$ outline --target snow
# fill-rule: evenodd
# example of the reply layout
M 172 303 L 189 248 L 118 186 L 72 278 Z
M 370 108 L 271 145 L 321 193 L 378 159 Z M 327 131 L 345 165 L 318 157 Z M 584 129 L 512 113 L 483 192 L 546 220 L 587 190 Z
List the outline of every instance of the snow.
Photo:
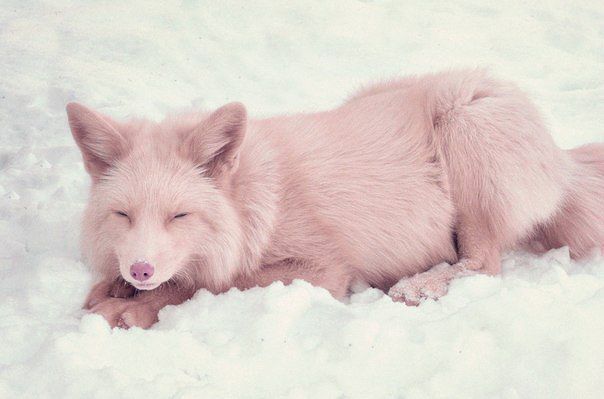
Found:
M 213 296 L 203 290 L 183 305 L 162 310 L 159 323 L 150 330 L 110 330 L 102 318 L 79 310 L 92 278 L 79 256 L 78 229 L 89 182 L 67 127 L 64 104 L 75 99 L 119 118 L 133 113 L 157 119 L 172 109 L 216 106 L 236 99 L 244 102 L 252 115 L 323 109 L 337 104 L 362 83 L 401 74 L 431 71 L 456 66 L 490 66 L 497 75 L 517 81 L 534 98 L 548 120 L 557 143 L 567 148 L 604 138 L 604 3 L 597 1 L 500 2 L 496 1 L 318 1 L 276 2 L 116 1 L 94 2 L 2 0 L 0 16 L 0 398 L 69 398 L 330 397 L 604 398 L 604 259 L 597 254 L 583 262 L 572 262 L 565 247 L 540 256 L 512 252 L 505 257 L 502 277 L 474 276 L 454 281 L 447 297 L 413 308 L 394 303 L 377 290 L 360 290 L 346 304 L 334 300 L 326 292 L 302 282 Z

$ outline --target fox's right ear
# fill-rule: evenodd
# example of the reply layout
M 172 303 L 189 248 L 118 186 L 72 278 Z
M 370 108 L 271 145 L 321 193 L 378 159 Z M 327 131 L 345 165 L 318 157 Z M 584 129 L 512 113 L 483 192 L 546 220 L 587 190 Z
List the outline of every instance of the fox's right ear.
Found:
M 78 103 L 68 103 L 66 109 L 70 128 L 74 138 L 82 153 L 86 170 L 95 181 L 98 178 L 125 153 L 126 147 L 126 142 L 122 135 L 102 116 L 98 113 Z

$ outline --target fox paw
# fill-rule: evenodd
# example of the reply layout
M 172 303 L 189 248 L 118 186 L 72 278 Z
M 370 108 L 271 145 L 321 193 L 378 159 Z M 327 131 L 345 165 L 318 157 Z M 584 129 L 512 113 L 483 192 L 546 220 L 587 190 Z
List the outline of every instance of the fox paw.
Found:
M 394 301 L 403 302 L 407 305 L 416 306 L 423 300 L 428 299 L 436 299 L 446 294 L 448 290 L 448 285 L 453 276 L 450 269 L 451 265 L 445 263 L 440 264 L 425 272 L 417 274 L 411 277 L 401 279 L 397 284 L 390 288 L 388 294 Z
M 144 329 L 148 328 L 158 321 L 158 311 L 155 306 L 149 303 L 130 298 L 126 299 L 118 298 L 111 298 L 97 304 L 90 309 L 90 312 L 98 314 L 104 317 L 111 327 L 117 327 L 127 329 L 131 327 L 139 327 Z
M 122 279 L 120 279 L 109 281 L 102 281 L 93 286 L 83 306 L 84 309 L 90 309 L 102 302 L 112 298 L 129 298 L 134 296 L 136 292 L 135 288 Z

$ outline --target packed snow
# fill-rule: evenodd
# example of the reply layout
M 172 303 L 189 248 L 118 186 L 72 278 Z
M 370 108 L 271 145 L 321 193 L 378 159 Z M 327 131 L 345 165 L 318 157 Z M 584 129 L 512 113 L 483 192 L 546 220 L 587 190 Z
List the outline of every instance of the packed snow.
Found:
M 245 103 L 251 115 L 263 116 L 286 112 L 320 110 L 336 105 L 361 84 L 389 77 L 459 66 L 488 66 L 499 76 L 517 81 L 540 106 L 557 141 L 564 149 L 604 138 L 604 3 L 598 1 L 567 2 L 483 1 L 257 1 L 114 1 L 94 2 L 2 0 L 0 8 L 0 398 L 212 398 L 216 397 L 359 398 L 603 398 L 604 390 L 604 259 L 597 253 L 583 262 L 572 262 L 565 247 L 540 256 L 513 252 L 504 258 L 502 276 L 473 276 L 454 281 L 447 296 L 412 308 L 393 302 L 377 289 L 359 289 L 346 303 L 338 302 L 325 291 L 300 281 L 286 287 L 279 283 L 242 292 L 234 290 L 216 297 L 203 290 L 187 303 L 162 309 L 159 322 L 151 329 L 111 330 L 103 319 L 80 309 L 93 278 L 79 256 L 79 222 L 86 199 L 89 181 L 67 127 L 64 104 L 77 100 L 119 118 L 135 114 L 157 119 L 176 108 L 211 108 L 235 99 Z

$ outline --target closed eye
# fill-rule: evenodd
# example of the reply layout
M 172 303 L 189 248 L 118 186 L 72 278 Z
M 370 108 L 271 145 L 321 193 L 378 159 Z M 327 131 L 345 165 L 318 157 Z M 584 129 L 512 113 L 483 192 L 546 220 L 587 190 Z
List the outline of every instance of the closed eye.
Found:
M 128 214 L 122 211 L 115 211 L 116 214 L 123 217 L 129 218 Z
M 190 213 L 179 213 L 175 215 L 174 218 L 174 219 L 178 218 L 182 218 L 188 215 Z

